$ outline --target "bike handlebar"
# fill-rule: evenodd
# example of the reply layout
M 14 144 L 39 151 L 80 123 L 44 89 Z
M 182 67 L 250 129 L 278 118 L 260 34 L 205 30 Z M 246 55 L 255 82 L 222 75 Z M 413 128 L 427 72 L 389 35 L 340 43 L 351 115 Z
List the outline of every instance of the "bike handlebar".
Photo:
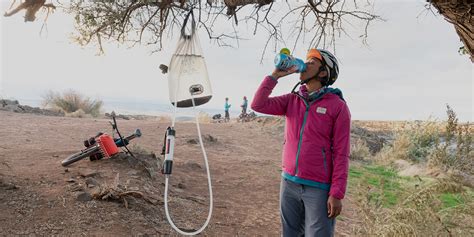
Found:
M 121 147 L 125 145 L 128 145 L 129 141 L 135 138 L 141 137 L 142 135 L 141 131 L 140 129 L 136 129 L 134 133 L 124 138 L 123 137 L 123 141 L 120 139 L 116 139 L 115 142 L 118 147 Z
M 141 137 L 142 134 L 140 129 L 136 129 L 135 132 L 127 137 L 124 138 L 124 139 L 129 141 L 130 140 L 134 139 L 135 138 Z

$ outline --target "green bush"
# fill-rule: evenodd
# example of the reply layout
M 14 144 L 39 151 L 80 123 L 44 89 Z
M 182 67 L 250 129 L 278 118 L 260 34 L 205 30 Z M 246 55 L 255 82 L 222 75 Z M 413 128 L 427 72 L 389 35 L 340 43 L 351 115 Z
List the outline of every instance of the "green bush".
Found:
M 85 114 L 89 114 L 95 117 L 100 115 L 103 104 L 102 100 L 93 100 L 87 97 L 85 97 L 76 91 L 70 90 L 61 94 L 56 92 L 50 91 L 43 96 L 43 100 L 42 105 L 45 107 L 49 107 L 55 109 L 61 110 L 67 114 L 77 113 L 82 110 Z

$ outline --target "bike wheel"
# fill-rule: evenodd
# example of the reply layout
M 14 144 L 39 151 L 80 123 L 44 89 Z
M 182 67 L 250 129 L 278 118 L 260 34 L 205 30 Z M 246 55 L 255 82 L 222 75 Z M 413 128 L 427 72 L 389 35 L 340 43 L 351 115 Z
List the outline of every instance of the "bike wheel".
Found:
M 86 157 L 88 157 L 99 151 L 99 147 L 97 146 L 93 146 L 72 155 L 65 159 L 61 162 L 62 166 L 66 166 L 71 164 L 82 159 Z

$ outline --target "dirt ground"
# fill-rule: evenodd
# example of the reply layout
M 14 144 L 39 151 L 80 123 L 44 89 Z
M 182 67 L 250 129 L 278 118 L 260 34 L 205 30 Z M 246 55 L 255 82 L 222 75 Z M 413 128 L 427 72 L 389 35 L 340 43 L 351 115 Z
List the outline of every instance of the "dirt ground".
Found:
M 164 177 L 159 171 L 164 131 L 170 124 L 152 120 L 118 120 L 119 128 L 123 134 L 129 134 L 139 127 L 144 135 L 131 142 L 133 149 L 141 154 L 135 159 L 124 155 L 110 159 L 92 162 L 85 158 L 65 168 L 59 164 L 67 156 L 83 148 L 82 141 L 100 131 L 111 133 L 111 127 L 106 119 L 56 117 L 0 111 L 0 234 L 7 235 L 148 236 L 162 235 L 177 236 L 167 222 L 163 205 Z M 214 198 L 214 208 L 210 224 L 201 235 L 210 236 L 280 236 L 279 203 L 280 165 L 282 142 L 281 127 L 266 126 L 254 121 L 248 123 L 200 124 L 210 165 Z M 177 123 L 175 161 L 171 178 L 170 209 L 172 217 L 177 226 L 189 230 L 199 229 L 208 214 L 209 198 L 205 168 L 194 123 Z M 95 199 L 91 197 L 105 188 L 114 186 L 121 190 L 138 192 L 144 195 L 125 196 L 125 200 Z M 351 210 L 351 198 L 344 200 L 345 214 L 337 223 L 337 236 L 344 236 L 349 234 L 348 222 L 355 217 Z M 156 159 L 146 152 L 156 153 Z

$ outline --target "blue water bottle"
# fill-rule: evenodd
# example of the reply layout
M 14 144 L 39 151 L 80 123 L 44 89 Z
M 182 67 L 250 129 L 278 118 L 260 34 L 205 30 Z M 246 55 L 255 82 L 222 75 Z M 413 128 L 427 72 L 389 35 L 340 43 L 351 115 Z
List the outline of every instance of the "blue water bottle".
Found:
M 275 66 L 277 68 L 280 70 L 285 71 L 289 69 L 294 66 L 297 66 L 297 72 L 300 73 L 305 71 L 306 69 L 306 65 L 303 60 L 294 57 L 290 55 L 290 50 L 286 48 L 282 48 L 279 54 L 277 54 L 274 60 Z

